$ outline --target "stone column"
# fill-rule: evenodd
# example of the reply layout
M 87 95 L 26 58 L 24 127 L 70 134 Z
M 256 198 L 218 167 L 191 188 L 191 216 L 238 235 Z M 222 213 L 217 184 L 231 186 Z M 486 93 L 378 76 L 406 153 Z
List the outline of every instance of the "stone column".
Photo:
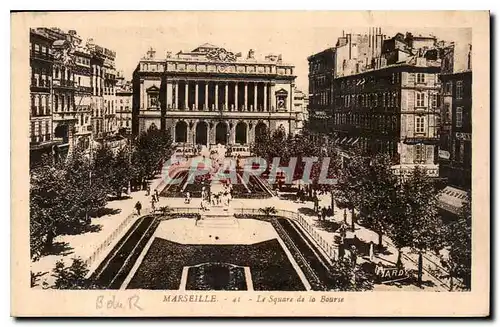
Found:
M 229 144 L 235 144 L 235 129 L 236 125 L 234 124 L 233 123 L 231 128 L 230 126 L 230 132 L 229 141 L 228 139 Z
M 269 110 L 272 111 L 276 110 L 276 102 L 275 89 L 275 85 L 273 82 L 270 86 L 270 106 Z
M 204 110 L 208 110 L 209 103 L 208 100 L 209 99 L 208 96 L 209 88 L 208 81 L 206 81 L 205 84 L 205 95 L 204 106 Z
M 219 89 L 219 85 L 216 81 L 215 88 L 215 103 L 214 105 L 216 110 L 218 110 L 219 102 L 218 97 Z
M 172 92 L 172 108 L 175 109 L 180 109 L 178 108 L 179 100 L 179 85 L 178 81 L 173 81 Z M 173 96 L 174 94 L 175 92 L 175 96 Z
M 263 107 L 264 109 L 262 110 L 266 111 L 268 110 L 267 106 L 268 102 L 267 85 L 267 83 L 264 83 L 264 100 Z
M 237 111 L 239 109 L 238 104 L 238 82 L 235 82 L 235 93 L 234 97 L 235 105 L 235 110 Z
M 208 139 L 209 145 L 214 144 L 215 144 L 215 124 L 212 122 L 210 122 L 208 126 L 208 132 L 209 134 Z
M 223 109 L 228 110 L 228 82 L 225 82 L 225 106 L 224 104 L 225 108 Z
M 255 82 L 254 85 L 254 105 L 253 110 L 255 111 L 257 110 L 258 100 L 258 83 Z
M 245 82 L 244 85 L 244 101 L 243 110 L 246 111 L 244 110 L 248 111 L 248 82 Z
M 167 110 L 171 108 L 172 108 L 173 104 L 173 85 L 173 81 L 168 81 L 166 85 L 166 106 Z
M 188 109 L 189 108 L 188 99 L 189 101 L 188 94 L 188 83 L 186 80 L 185 85 L 185 96 L 184 96 L 185 98 L 184 109 Z
M 247 141 L 247 143 L 253 143 L 255 140 L 255 129 L 256 123 L 253 121 L 251 121 L 248 126 Z M 251 123 L 251 127 L 250 129 L 250 125 Z
M 197 81 L 195 81 L 195 110 L 199 110 L 198 95 L 199 97 L 199 82 Z
M 144 93 L 144 81 L 141 81 L 140 86 L 140 91 L 141 105 L 140 103 L 141 109 L 144 109 L 144 101 L 145 103 L 144 95 L 145 91 Z

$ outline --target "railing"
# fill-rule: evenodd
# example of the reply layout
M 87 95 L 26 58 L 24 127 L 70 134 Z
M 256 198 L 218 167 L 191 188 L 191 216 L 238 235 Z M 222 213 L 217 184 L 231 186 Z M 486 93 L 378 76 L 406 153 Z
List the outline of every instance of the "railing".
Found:
M 123 220 L 118 226 L 99 246 L 92 254 L 92 255 L 85 260 L 86 267 L 89 267 L 95 263 L 96 259 L 100 257 L 100 256 L 110 245 L 125 229 L 129 224 L 135 218 L 141 217 L 136 214 L 137 213 L 132 213 Z M 148 215 L 151 211 L 150 209 L 146 209 L 142 215 Z
M 296 212 L 285 210 L 277 210 L 277 213 L 273 216 L 278 216 L 294 220 L 306 231 L 317 244 L 327 255 L 330 260 L 335 261 L 338 257 L 338 246 L 331 244 L 324 239 L 316 230 L 316 229 L 303 218 L 302 215 Z M 250 215 L 267 215 L 258 209 L 242 208 L 235 208 L 234 210 L 235 214 Z
M 53 55 L 46 53 L 38 52 L 34 51 L 30 53 L 32 58 L 41 59 L 49 61 L 52 61 L 54 59 Z
M 422 258 L 422 271 L 428 274 L 431 279 L 442 289 L 449 290 L 450 288 L 449 284 L 451 281 L 446 282 L 441 279 L 445 276 L 449 276 L 449 272 L 439 264 L 433 260 L 428 257 L 431 256 L 427 253 L 423 253 Z M 456 278 L 452 278 L 453 280 L 454 289 L 458 289 L 463 288 L 463 283 Z M 411 262 L 418 267 L 418 261 L 406 254 L 402 252 L 402 257 Z M 383 244 L 388 247 L 396 248 L 393 243 L 383 239 Z

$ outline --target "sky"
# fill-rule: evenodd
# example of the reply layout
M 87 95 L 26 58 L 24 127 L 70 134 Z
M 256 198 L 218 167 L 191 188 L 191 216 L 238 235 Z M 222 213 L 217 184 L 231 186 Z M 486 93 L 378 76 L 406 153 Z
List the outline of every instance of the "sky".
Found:
M 308 66 L 307 57 L 329 47 L 333 47 L 343 30 L 355 33 L 368 33 L 369 26 L 360 27 L 338 26 L 332 21 L 321 15 L 307 15 L 299 22 L 291 20 L 266 12 L 242 15 L 231 13 L 231 15 L 205 13 L 202 15 L 194 13 L 189 15 L 175 15 L 171 13 L 152 17 L 138 16 L 131 16 L 127 19 L 117 18 L 102 19 L 97 23 L 89 23 L 84 17 L 80 18 L 61 20 L 60 24 L 53 20 L 52 25 L 65 29 L 75 29 L 83 39 L 93 38 L 96 44 L 116 51 L 116 68 L 124 73 L 125 79 L 131 79 L 134 69 L 150 47 L 155 48 L 157 58 L 164 58 L 168 50 L 174 54 L 180 51 L 189 51 L 204 43 L 210 43 L 235 53 L 240 52 L 246 57 L 249 49 L 254 49 L 257 57 L 269 54 L 282 54 L 283 61 L 294 65 L 297 77 L 296 82 L 297 87 L 306 92 L 308 88 Z M 394 36 L 397 32 L 427 35 L 431 33 L 440 39 L 457 42 L 471 42 L 471 30 L 466 28 L 434 28 L 390 27 L 378 25 L 388 37 Z

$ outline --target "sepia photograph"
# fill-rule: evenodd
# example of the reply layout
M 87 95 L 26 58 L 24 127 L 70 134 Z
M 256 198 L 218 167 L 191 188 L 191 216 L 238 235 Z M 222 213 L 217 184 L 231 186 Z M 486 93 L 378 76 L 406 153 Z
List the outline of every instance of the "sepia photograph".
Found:
M 13 315 L 59 315 L 270 316 L 400 315 L 489 314 L 489 59 L 489 12 L 229 12 L 164 12 L 64 12 L 12 13 L 12 66 L 13 100 L 13 180 L 20 180 L 12 194 L 13 248 Z M 360 300 L 368 307 L 366 313 L 355 307 Z M 428 304 L 412 306 L 412 297 Z M 38 301 L 36 309 L 24 301 Z

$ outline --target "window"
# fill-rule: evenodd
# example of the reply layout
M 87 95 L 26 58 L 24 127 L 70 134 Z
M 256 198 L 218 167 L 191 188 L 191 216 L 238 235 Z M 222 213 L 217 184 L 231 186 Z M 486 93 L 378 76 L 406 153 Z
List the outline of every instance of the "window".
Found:
M 416 92 L 416 107 L 424 107 L 425 105 L 425 94 L 421 92 Z
M 35 130 L 36 128 L 35 122 L 31 122 L 31 142 L 36 142 Z
M 51 137 L 50 136 L 51 132 L 50 134 L 49 123 L 47 120 L 45 123 L 45 130 L 46 138 L 45 136 L 46 141 L 50 140 Z
M 434 109 L 437 108 L 438 99 L 437 98 L 437 94 L 432 94 L 431 96 L 430 107 Z
M 421 84 L 425 84 L 425 74 L 423 73 L 418 73 L 417 76 L 417 83 Z
M 462 99 L 463 97 L 463 82 L 461 81 L 457 81 L 456 86 L 456 98 L 458 99 Z
M 445 93 L 451 95 L 452 91 L 452 82 L 447 82 L 445 86 Z
M 158 103 L 158 93 L 151 93 L 149 94 L 148 95 L 148 101 L 149 107 L 156 108 L 157 108 L 159 104 Z
M 423 116 L 416 116 L 415 119 L 415 133 L 419 134 L 423 134 L 425 131 L 425 127 L 424 129 L 425 123 L 425 117 Z
M 455 125 L 457 128 L 461 128 L 463 123 L 463 108 L 461 107 L 457 107 L 456 110 L 456 120 Z
M 425 145 L 422 144 L 418 144 L 414 146 L 414 163 L 425 163 L 425 159 L 426 153 Z

